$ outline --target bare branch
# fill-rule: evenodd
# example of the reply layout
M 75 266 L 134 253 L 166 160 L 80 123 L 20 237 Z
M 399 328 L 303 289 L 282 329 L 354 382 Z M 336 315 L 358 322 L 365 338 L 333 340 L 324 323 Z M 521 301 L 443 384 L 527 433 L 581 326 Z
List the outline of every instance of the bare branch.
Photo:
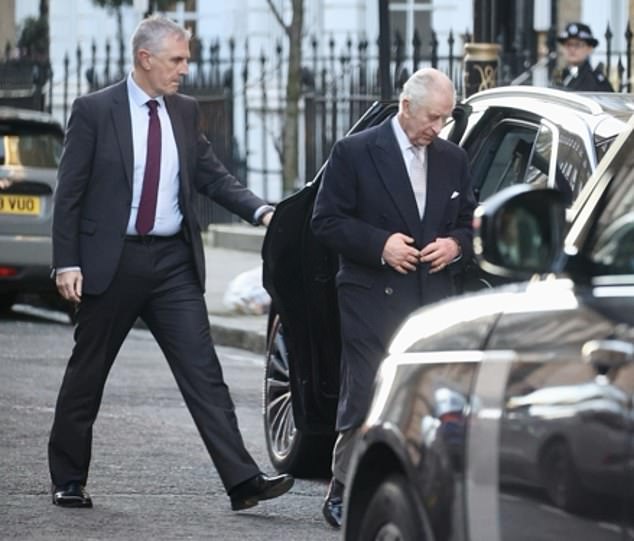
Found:
M 274 16 L 278 22 L 282 27 L 287 35 L 290 37 L 290 25 L 286 25 L 281 15 L 275 6 L 272 0 L 266 0 L 266 1 Z

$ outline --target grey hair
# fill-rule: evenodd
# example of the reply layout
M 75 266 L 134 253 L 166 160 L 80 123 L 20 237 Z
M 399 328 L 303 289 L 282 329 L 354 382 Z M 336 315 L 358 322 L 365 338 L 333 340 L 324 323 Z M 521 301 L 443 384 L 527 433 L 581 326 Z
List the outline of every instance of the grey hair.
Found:
M 409 101 L 414 109 L 424 104 L 428 95 L 432 92 L 446 92 L 451 89 L 454 105 L 456 101 L 456 91 L 454 86 L 450 79 L 440 71 L 433 68 L 422 68 L 413 73 L 404 84 L 400 97 L 400 104 L 405 98 Z
M 188 41 L 191 39 L 191 32 L 163 15 L 153 15 L 144 19 L 139 23 L 132 36 L 131 41 L 131 46 L 133 57 L 133 61 L 136 63 L 137 52 L 141 49 L 146 49 L 153 53 L 158 53 L 163 47 L 163 42 L 169 35 L 174 35 L 181 39 Z

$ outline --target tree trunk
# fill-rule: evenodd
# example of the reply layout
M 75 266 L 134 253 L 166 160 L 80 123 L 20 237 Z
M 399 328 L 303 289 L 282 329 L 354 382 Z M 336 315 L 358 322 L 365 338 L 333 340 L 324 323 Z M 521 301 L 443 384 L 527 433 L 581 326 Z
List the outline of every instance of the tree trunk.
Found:
M 123 26 L 122 10 L 120 5 L 116 7 L 117 31 L 118 42 L 119 48 L 119 59 L 118 63 L 119 71 L 119 76 L 121 79 L 124 75 L 124 68 L 125 64 L 124 51 L 125 47 L 124 43 Z
M 284 30 L 289 42 L 289 56 L 286 89 L 286 101 L 284 118 L 282 130 L 281 145 L 276 146 L 282 162 L 283 196 L 295 191 L 299 187 L 298 168 L 298 130 L 299 100 L 301 95 L 302 75 L 301 70 L 302 48 L 302 33 L 304 9 L 303 0 L 291 0 L 292 10 L 292 19 L 290 25 L 286 25 L 283 19 L 282 14 L 276 7 L 272 0 L 266 0 L 274 16 Z
M 298 159 L 298 129 L 299 101 L 301 94 L 302 77 L 301 72 L 303 15 L 304 11 L 303 0 L 292 0 L 293 9 L 292 21 L 288 28 L 289 46 L 289 58 L 286 91 L 286 107 L 284 120 L 282 153 L 283 167 L 283 186 L 284 196 L 299 188 Z

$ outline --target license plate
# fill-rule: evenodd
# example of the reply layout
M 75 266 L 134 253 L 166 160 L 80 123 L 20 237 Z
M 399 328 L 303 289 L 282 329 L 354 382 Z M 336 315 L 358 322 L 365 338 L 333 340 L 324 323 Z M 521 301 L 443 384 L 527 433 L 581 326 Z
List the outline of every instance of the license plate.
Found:
M 10 194 L 0 194 L 0 214 L 25 215 L 40 215 L 40 197 L 36 196 L 30 196 Z

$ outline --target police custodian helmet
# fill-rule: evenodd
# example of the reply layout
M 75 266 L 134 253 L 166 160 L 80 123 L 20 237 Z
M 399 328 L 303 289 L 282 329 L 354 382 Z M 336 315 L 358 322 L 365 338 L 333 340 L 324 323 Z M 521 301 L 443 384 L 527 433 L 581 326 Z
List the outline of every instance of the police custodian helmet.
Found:
M 575 22 L 567 25 L 565 30 L 557 37 L 557 41 L 563 44 L 569 39 L 578 39 L 584 41 L 593 48 L 598 45 L 598 40 L 593 37 L 590 27 L 586 24 Z

